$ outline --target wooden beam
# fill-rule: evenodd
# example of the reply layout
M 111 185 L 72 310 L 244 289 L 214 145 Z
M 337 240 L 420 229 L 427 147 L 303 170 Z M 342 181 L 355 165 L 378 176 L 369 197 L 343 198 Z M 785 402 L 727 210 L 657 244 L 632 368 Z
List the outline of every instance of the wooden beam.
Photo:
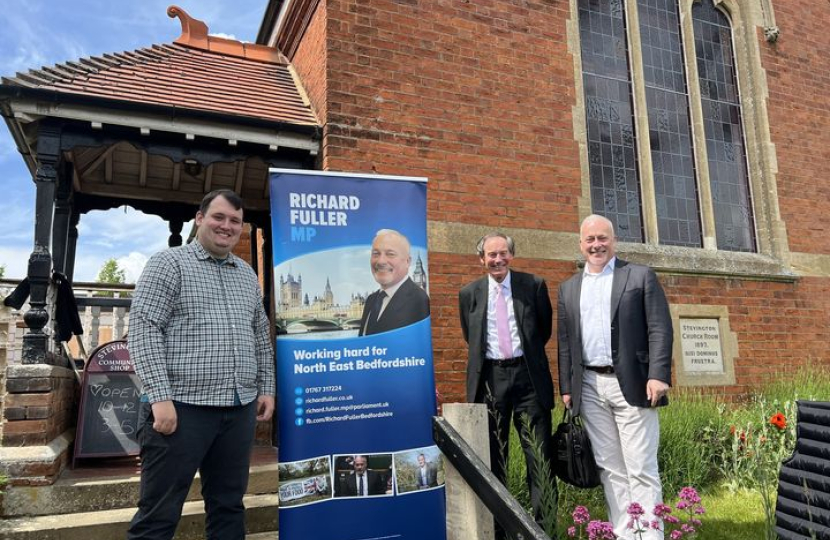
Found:
M 146 151 L 140 149 L 140 162 L 139 181 L 139 185 L 143 187 L 147 185 L 148 155 Z
M 80 175 L 82 179 L 86 177 L 89 173 L 94 171 L 104 163 L 114 150 L 116 145 L 114 144 L 105 149 L 94 161 L 85 167 L 80 171 Z
M 113 166 L 112 151 L 107 156 L 105 160 L 105 181 L 108 185 L 112 183 L 113 175 Z
M 197 192 L 182 191 L 147 187 L 142 188 L 135 185 L 131 186 L 98 184 L 87 184 L 85 195 L 98 196 L 111 198 L 128 199 L 132 198 L 142 200 L 173 202 L 179 202 L 198 206 L 204 194 Z M 245 198 L 246 211 L 270 211 L 269 200 Z
M 75 192 L 81 192 L 82 188 L 81 177 L 76 164 L 73 161 L 72 167 L 73 177 L 72 182 L 73 180 L 73 187 Z
M 181 163 L 177 162 L 178 163 L 174 163 L 173 174 L 173 180 L 172 189 L 175 191 L 179 191 L 179 188 L 181 176 Z
M 208 165 L 206 170 L 203 191 L 205 193 L 210 193 L 212 185 L 213 163 Z
M 245 167 L 246 162 L 243 160 L 236 162 L 236 180 L 234 190 L 237 194 L 241 193 L 242 186 L 244 181 Z

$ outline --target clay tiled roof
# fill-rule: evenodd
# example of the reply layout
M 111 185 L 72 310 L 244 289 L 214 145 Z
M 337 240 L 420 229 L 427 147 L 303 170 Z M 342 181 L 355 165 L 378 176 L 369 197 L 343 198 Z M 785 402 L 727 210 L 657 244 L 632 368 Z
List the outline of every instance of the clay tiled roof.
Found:
M 285 59 L 276 49 L 207 35 L 207 27 L 200 21 L 191 18 L 180 8 L 170 7 L 168 16 L 181 18 L 183 34 L 174 42 L 128 52 L 92 57 L 19 73 L 14 77 L 2 79 L 3 85 L 49 90 L 61 93 L 211 112 L 305 126 L 319 125 L 309 106 L 305 102 Z

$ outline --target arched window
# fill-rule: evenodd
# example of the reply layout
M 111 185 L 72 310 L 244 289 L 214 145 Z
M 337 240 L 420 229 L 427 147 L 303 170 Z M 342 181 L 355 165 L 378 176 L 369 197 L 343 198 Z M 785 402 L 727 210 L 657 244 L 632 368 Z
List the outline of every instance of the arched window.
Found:
M 762 236 L 770 240 L 759 246 L 751 176 L 744 125 L 738 69 L 730 13 L 724 11 L 724 0 L 576 0 L 579 24 L 579 57 L 585 113 L 585 146 L 587 153 L 591 211 L 607 216 L 615 225 L 621 241 L 653 245 L 773 254 L 785 239 L 769 226 Z M 778 210 L 774 195 L 765 194 L 763 224 L 766 228 Z M 769 161 L 757 160 L 768 167 L 757 171 L 759 185 L 772 183 Z M 741 24 L 743 39 L 752 39 L 751 25 Z M 758 152 L 769 143 L 767 139 L 754 141 Z M 765 117 L 765 111 L 753 104 L 752 114 Z M 737 12 L 740 0 L 728 0 Z M 759 62 L 756 58 L 744 57 L 744 63 Z
M 755 236 L 749 187 L 740 98 L 734 60 L 731 26 L 726 16 L 714 6 L 711 0 L 705 0 L 692 6 L 695 40 L 695 47 L 708 160 L 709 177 L 711 185 L 718 245 L 718 249 L 740 251 L 755 251 Z

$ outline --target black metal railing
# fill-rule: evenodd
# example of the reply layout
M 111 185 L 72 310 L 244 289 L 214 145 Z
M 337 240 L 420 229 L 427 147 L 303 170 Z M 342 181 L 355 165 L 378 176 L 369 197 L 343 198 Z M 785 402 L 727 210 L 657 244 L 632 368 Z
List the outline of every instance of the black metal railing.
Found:
M 551 540 L 547 535 L 510 493 L 506 487 L 502 484 L 454 428 L 443 418 L 437 416 L 433 418 L 433 438 L 446 459 L 456 468 L 461 476 L 491 513 L 504 530 L 508 537 L 517 540 Z

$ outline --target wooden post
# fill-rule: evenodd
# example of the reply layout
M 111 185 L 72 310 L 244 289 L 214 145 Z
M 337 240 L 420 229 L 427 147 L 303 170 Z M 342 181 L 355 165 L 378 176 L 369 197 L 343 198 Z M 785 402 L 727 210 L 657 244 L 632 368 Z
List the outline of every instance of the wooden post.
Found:
M 182 245 L 183 239 L 181 235 L 181 232 L 183 228 L 183 221 L 180 219 L 171 219 L 168 224 L 170 235 L 168 241 L 168 247 L 177 247 Z
M 447 525 L 447 540 L 492 540 L 494 536 L 494 523 L 492 515 L 456 469 L 449 461 L 444 459 L 446 486 Z M 447 403 L 442 406 L 443 416 L 471 447 L 486 465 L 490 466 L 488 414 L 485 404 Z
M 49 125 L 41 125 L 38 136 L 37 153 L 38 164 L 35 176 L 36 194 L 34 249 L 29 259 L 27 276 L 30 284 L 30 308 L 24 316 L 27 331 L 23 338 L 22 363 L 27 364 L 38 364 L 49 363 L 49 335 L 43 330 L 49 320 L 49 314 L 47 310 L 47 300 L 52 268 L 52 257 L 49 250 L 52 237 L 52 228 L 60 146 L 60 128 Z
M 66 277 L 72 282 L 74 283 L 74 271 L 76 251 L 78 236 L 78 231 L 77 227 L 79 222 L 80 215 L 76 209 L 73 209 L 73 211 L 70 215 L 70 219 L 68 235 L 66 259 L 65 272 Z

